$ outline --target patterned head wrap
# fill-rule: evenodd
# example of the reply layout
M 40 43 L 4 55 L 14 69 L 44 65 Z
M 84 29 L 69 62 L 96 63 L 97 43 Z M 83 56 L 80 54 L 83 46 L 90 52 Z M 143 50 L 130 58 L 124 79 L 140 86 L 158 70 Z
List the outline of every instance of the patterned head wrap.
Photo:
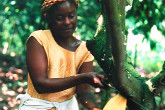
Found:
M 58 1 L 70 1 L 68 0 L 45 0 L 43 4 L 42 5 L 42 10 L 45 11 L 48 9 L 54 4 Z M 75 0 L 75 1 L 78 6 L 78 1 L 80 0 Z

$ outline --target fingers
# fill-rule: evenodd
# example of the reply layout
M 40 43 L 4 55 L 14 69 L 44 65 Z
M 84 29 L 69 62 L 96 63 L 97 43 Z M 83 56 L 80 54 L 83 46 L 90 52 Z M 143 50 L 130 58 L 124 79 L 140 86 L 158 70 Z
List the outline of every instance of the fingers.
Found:
M 97 85 L 93 87 L 99 87 L 105 89 L 109 88 L 110 87 L 108 81 L 107 83 L 108 79 L 109 78 L 105 78 L 105 76 L 97 73 L 97 75 L 96 73 L 93 77 L 94 84 L 95 84 Z
M 103 85 L 100 80 L 99 78 L 95 77 L 93 79 L 94 83 L 99 85 L 99 86 L 103 87 Z
M 104 79 L 105 78 L 104 75 L 99 75 L 97 76 L 101 79 Z
M 107 80 L 107 78 L 105 78 L 105 76 L 96 72 L 89 72 L 89 76 L 91 77 L 87 77 L 90 79 L 90 82 L 89 82 L 92 86 L 102 88 L 104 88 L 104 84 L 102 82 L 103 80 Z M 92 77 L 92 81 L 91 79 Z

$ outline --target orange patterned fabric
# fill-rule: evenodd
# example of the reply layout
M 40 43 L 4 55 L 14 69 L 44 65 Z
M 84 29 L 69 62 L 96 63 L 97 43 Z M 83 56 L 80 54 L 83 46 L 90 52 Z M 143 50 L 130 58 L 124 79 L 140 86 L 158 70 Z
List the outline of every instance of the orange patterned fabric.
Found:
M 70 1 L 68 0 L 45 0 L 43 4 L 42 5 L 42 10 L 45 11 L 58 1 Z M 75 0 L 76 4 L 78 4 L 78 1 L 80 0 Z
M 77 74 L 80 67 L 84 62 L 88 62 L 93 60 L 94 58 L 91 53 L 87 50 L 86 44 L 83 40 L 75 52 L 70 51 L 63 48 L 56 43 L 52 35 L 50 30 L 39 30 L 34 32 L 29 37 L 34 36 L 39 43 L 44 47 L 48 60 L 48 68 L 47 73 L 49 78 L 63 78 L 73 76 Z M 60 92 L 50 93 L 38 94 L 33 85 L 31 79 L 29 75 L 28 76 L 28 89 L 27 93 L 32 97 L 41 99 L 49 101 L 62 102 L 67 100 L 71 98 L 75 93 L 75 87 L 70 88 L 66 90 Z

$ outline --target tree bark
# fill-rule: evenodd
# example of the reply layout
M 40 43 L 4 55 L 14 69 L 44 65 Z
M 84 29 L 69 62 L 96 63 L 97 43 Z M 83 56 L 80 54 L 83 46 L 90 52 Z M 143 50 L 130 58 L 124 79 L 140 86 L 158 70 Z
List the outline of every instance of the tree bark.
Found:
M 100 66 L 104 71 L 109 79 L 109 81 L 120 93 L 121 94 L 126 97 L 128 101 L 127 105 L 130 110 L 137 108 L 137 110 L 157 110 L 156 105 L 154 97 L 156 95 L 153 93 L 158 93 L 163 88 L 165 84 L 165 80 L 164 75 L 165 66 L 163 66 L 163 70 L 161 71 L 159 75 L 147 81 L 144 79 L 140 77 L 140 76 L 135 70 L 132 63 L 131 64 L 131 59 L 126 55 L 125 50 L 124 42 L 125 22 L 125 11 L 123 11 L 123 7 L 125 7 L 125 2 L 123 2 L 125 0 L 121 0 L 122 2 L 116 2 L 116 0 L 102 0 L 103 9 L 102 10 L 103 21 L 98 27 L 96 34 L 91 40 L 87 41 L 87 46 L 88 48 L 95 57 Z M 157 89 L 153 89 L 154 86 Z

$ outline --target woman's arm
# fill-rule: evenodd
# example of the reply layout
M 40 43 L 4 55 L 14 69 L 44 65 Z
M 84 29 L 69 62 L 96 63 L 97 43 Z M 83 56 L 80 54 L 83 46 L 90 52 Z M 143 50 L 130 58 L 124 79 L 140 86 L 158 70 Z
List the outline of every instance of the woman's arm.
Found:
M 81 103 L 90 110 L 102 110 L 97 108 L 97 106 L 98 108 L 95 97 L 94 96 L 91 92 L 91 86 L 88 84 L 82 84 L 78 86 L 77 86 L 76 90 L 77 96 Z M 86 73 L 92 71 L 93 62 L 92 61 L 90 62 L 82 63 L 84 64 L 80 67 L 79 74 L 84 73 Z
M 46 54 L 44 49 L 38 42 L 34 37 L 30 37 L 28 41 L 27 42 L 27 50 L 26 57 L 27 67 L 32 81 L 34 86 L 38 93 L 49 93 L 61 91 L 81 84 L 84 83 L 92 84 L 95 86 L 99 84 L 93 84 L 93 78 L 94 77 L 99 77 L 101 78 L 98 74 L 94 72 L 78 74 L 78 75 L 66 78 L 53 78 L 49 79 L 47 75 L 48 63 Z

